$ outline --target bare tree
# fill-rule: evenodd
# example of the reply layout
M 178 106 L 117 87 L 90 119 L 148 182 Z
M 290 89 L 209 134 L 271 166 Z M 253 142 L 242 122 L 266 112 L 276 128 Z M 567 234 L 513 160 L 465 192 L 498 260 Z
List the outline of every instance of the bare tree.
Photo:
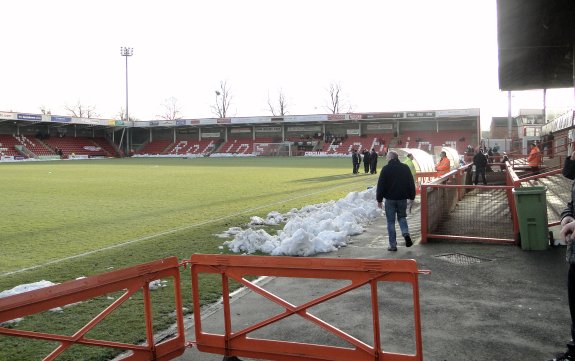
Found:
M 95 106 L 90 106 L 82 105 L 80 101 L 78 100 L 76 104 L 72 106 L 70 106 L 66 105 L 65 108 L 70 114 L 71 115 L 78 118 L 96 118 L 100 116 L 100 114 L 95 111 Z
M 214 114 L 220 118 L 225 118 L 228 112 L 232 97 L 231 92 L 228 86 L 226 81 L 220 81 L 220 88 L 215 91 L 216 103 L 212 106 L 212 110 Z
M 287 102 L 285 98 L 285 94 L 284 94 L 282 89 L 280 89 L 277 100 L 277 109 L 274 105 L 270 99 L 269 94 L 268 92 L 268 103 L 269 109 L 274 116 L 283 116 L 287 114 L 288 113 L 287 108 Z
M 171 98 L 166 99 L 162 105 L 163 105 L 164 109 L 164 113 L 157 116 L 165 120 L 173 120 L 182 119 L 181 108 L 178 103 L 178 102 L 177 98 L 173 97 L 169 97 Z
M 41 112 L 44 115 L 51 115 L 51 110 L 43 105 L 39 108 Z
M 327 91 L 328 91 L 330 99 L 327 108 L 332 114 L 338 114 L 340 113 L 341 101 L 341 85 L 336 83 L 331 83 Z
M 117 120 L 126 121 L 126 115 L 125 108 L 123 107 L 121 107 L 119 112 L 116 115 L 115 119 Z M 130 115 L 129 118 L 130 121 L 134 121 L 138 119 Z

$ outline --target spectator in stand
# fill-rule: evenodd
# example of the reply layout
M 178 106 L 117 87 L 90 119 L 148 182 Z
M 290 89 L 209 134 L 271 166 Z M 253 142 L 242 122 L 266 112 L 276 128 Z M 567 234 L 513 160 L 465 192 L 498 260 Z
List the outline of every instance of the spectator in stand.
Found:
M 538 174 L 539 172 L 541 160 L 541 154 L 539 149 L 535 143 L 531 143 L 530 146 L 530 151 L 527 160 L 529 166 L 534 174 Z
M 364 169 L 364 173 L 369 173 L 370 169 L 370 161 L 371 157 L 370 152 L 366 149 L 364 149 L 362 153 L 363 157 Z
M 474 157 L 473 158 L 473 163 L 475 167 L 475 175 L 473 184 L 477 186 L 479 179 L 480 174 L 484 185 L 487 185 L 486 176 L 486 169 L 488 161 L 485 155 L 481 150 L 479 147 Z
M 370 153 L 370 173 L 373 174 L 377 174 L 377 167 L 378 155 L 374 148 L 373 147 Z
M 439 162 L 435 165 L 435 169 L 438 173 L 439 177 L 449 172 L 451 167 L 450 162 L 446 155 L 446 151 L 442 151 L 440 154 L 440 158 Z
M 353 174 L 358 174 L 359 164 L 360 166 L 361 161 L 361 157 L 358 153 L 356 149 L 352 149 L 352 160 L 353 170 Z
M 415 184 L 408 166 L 400 162 L 398 158 L 398 154 L 394 151 L 390 150 L 387 155 L 388 164 L 383 167 L 378 180 L 376 192 L 376 199 L 380 209 L 384 207 L 382 203 L 385 198 L 385 211 L 389 241 L 388 251 L 397 251 L 395 223 L 396 216 L 407 247 L 411 247 L 412 243 L 407 222 L 407 212 L 408 200 L 412 203 L 416 195 Z

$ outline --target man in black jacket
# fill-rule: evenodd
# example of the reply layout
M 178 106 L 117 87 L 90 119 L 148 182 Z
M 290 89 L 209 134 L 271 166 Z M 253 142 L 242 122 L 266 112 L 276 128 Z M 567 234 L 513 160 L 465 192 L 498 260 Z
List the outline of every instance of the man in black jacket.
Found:
M 359 166 L 361 162 L 361 158 L 360 153 L 359 155 L 357 151 L 354 147 L 354 149 L 352 149 L 352 160 L 353 170 L 353 174 L 358 174 Z
M 567 352 L 558 355 L 551 361 L 568 360 L 575 360 L 575 272 L 575 250 L 573 240 L 575 229 L 575 211 L 574 207 L 575 199 L 575 181 L 572 186 L 571 194 L 571 198 L 566 207 L 561 214 L 561 227 L 560 235 L 565 241 L 567 245 L 567 249 L 566 260 L 569 264 L 568 277 L 568 296 L 569 308 L 572 322 L 571 325 L 571 341 L 567 343 Z M 571 156 L 566 158 L 562 172 L 565 177 L 569 179 L 575 179 L 575 151 Z
M 371 163 L 370 159 L 370 154 L 368 150 L 366 149 L 365 148 L 362 152 L 364 165 L 364 173 L 369 173 L 370 169 L 370 163 Z
M 400 162 L 398 158 L 398 154 L 394 151 L 390 150 L 387 155 L 388 164 L 382 168 L 378 181 L 376 195 L 379 209 L 383 208 L 383 199 L 385 199 L 385 210 L 389 243 L 388 251 L 397 251 L 395 224 L 396 214 L 401 231 L 406 243 L 406 247 L 411 247 L 412 241 L 409 232 L 407 221 L 407 200 L 413 201 L 416 194 L 414 179 L 408 166 Z
M 487 158 L 480 148 L 479 147 L 473 159 L 473 163 L 475 166 L 475 172 L 474 185 L 478 185 L 479 175 L 483 176 L 482 177 L 483 185 L 487 185 L 486 176 L 486 169 L 488 161 Z
M 377 167 L 378 155 L 374 148 L 373 147 L 370 153 L 370 162 L 371 174 L 376 174 L 377 172 Z

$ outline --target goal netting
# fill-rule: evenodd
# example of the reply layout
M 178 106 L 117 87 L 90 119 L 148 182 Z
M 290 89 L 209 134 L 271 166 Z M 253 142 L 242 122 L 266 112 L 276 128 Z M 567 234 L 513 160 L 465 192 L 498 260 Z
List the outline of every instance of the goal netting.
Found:
M 292 156 L 292 142 L 284 142 L 282 143 L 254 143 L 253 154 L 257 156 Z

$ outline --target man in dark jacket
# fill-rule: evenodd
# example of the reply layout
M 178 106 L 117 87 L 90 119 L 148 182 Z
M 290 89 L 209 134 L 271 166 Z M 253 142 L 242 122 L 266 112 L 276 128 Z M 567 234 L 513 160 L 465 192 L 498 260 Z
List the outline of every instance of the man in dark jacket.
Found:
M 566 261 L 569 263 L 568 278 L 568 296 L 569 308 L 572 322 L 571 325 L 571 341 L 567 343 L 567 352 L 557 355 L 553 360 L 575 360 L 575 272 L 575 250 L 573 240 L 575 229 L 575 211 L 574 207 L 575 199 L 575 181 L 572 186 L 571 194 L 571 198 L 566 207 L 561 214 L 561 229 L 560 234 L 561 238 L 565 240 L 567 247 Z M 566 178 L 575 179 L 575 151 L 571 156 L 566 158 L 562 173 Z
M 353 174 L 358 174 L 359 166 L 361 162 L 361 157 L 360 155 L 355 148 L 353 149 L 352 150 L 352 160 L 353 170 Z
M 374 148 L 373 147 L 370 153 L 370 162 L 371 174 L 376 174 L 377 172 L 377 167 L 378 155 Z
M 407 200 L 413 201 L 416 195 L 415 184 L 409 167 L 399 161 L 396 151 L 390 150 L 387 155 L 388 164 L 382 168 L 378 181 L 376 195 L 379 209 L 383 208 L 383 199 L 385 199 L 385 212 L 386 216 L 389 241 L 388 251 L 397 251 L 397 247 L 395 225 L 396 214 L 401 231 L 406 243 L 406 247 L 411 247 L 412 241 L 409 232 L 407 221 Z
M 473 163 L 475 166 L 475 176 L 473 184 L 477 186 L 479 179 L 479 175 L 483 176 L 482 177 L 483 185 L 487 185 L 486 176 L 486 174 L 485 174 L 488 161 L 487 158 L 483 152 L 478 147 L 478 149 L 473 159 Z
M 370 154 L 368 150 L 366 149 L 365 148 L 362 152 L 364 165 L 364 173 L 369 173 L 370 169 L 370 165 L 371 163 L 370 159 Z

